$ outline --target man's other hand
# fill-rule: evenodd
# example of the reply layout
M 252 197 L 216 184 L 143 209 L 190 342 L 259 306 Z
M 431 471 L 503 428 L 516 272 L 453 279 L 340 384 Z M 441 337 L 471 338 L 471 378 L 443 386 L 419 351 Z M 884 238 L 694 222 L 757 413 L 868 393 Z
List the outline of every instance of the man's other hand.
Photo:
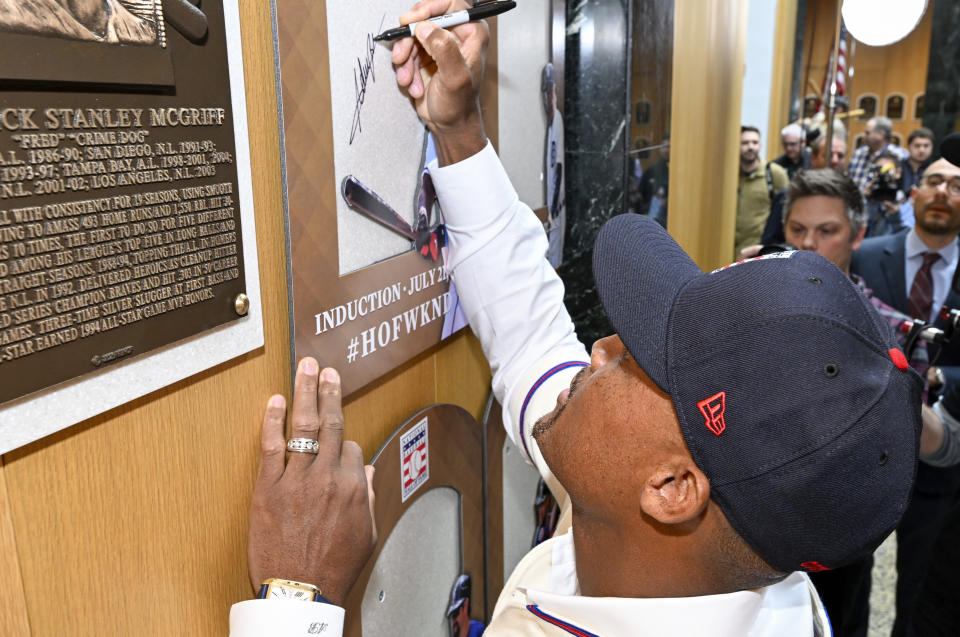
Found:
M 373 515 L 374 495 L 372 488 L 373 466 L 364 466 L 361 448 L 352 441 L 343 441 L 340 377 L 331 367 L 320 372 L 316 359 L 304 358 L 298 366 L 295 380 L 292 414 L 292 438 L 317 439 L 319 446 L 318 454 L 287 452 L 284 436 L 285 400 L 280 394 L 270 397 L 264 416 L 262 434 L 262 456 L 250 512 L 248 555 L 251 582 L 256 592 L 266 578 L 282 578 L 316 585 L 332 603 L 342 605 L 373 550 L 377 538 Z
M 422 0 L 399 19 L 401 24 L 418 23 L 415 38 L 406 37 L 395 42 L 392 51 L 392 60 L 396 70 L 398 84 L 411 98 L 419 116 L 434 135 L 440 166 L 455 163 L 482 150 L 486 144 L 478 97 L 483 77 L 489 32 L 484 21 L 470 22 L 445 30 L 425 20 L 431 17 L 466 9 L 469 5 L 462 0 Z

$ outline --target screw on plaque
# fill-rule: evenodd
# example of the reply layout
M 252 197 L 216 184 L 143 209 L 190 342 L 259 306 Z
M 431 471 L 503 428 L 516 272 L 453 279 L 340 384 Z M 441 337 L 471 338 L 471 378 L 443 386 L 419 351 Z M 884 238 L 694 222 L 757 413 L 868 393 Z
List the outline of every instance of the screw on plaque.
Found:
M 237 315 L 242 316 L 246 315 L 249 309 L 250 302 L 248 296 L 244 293 L 239 293 L 234 300 L 234 308 Z

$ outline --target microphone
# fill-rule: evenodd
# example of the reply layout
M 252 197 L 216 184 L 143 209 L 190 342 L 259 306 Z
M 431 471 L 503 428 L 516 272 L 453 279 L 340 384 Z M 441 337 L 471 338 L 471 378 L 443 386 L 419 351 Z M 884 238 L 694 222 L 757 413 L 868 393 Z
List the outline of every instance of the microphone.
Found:
M 960 133 L 954 132 L 944 138 L 941 143 L 940 148 L 940 153 L 942 157 L 955 166 L 960 166 Z
M 922 321 L 905 321 L 898 326 L 900 331 L 909 335 L 911 339 L 919 340 L 928 343 L 942 344 L 948 341 L 947 337 L 944 331 Z
M 960 325 L 960 309 L 950 308 L 942 305 L 939 316 L 941 323 L 942 329 L 924 321 L 917 319 L 905 321 L 899 325 L 899 331 L 907 335 L 906 341 L 903 348 L 905 354 L 910 357 L 918 341 L 941 345 L 951 342 L 954 333 Z

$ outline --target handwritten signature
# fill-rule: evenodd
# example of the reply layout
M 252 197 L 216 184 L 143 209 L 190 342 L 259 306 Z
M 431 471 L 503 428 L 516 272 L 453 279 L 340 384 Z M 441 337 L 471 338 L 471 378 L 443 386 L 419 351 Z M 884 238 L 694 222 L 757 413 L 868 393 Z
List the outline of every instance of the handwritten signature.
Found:
M 374 57 L 376 50 L 376 44 L 374 40 L 374 34 L 368 33 L 366 38 L 365 55 L 363 59 L 357 57 L 357 68 L 354 69 L 355 95 L 356 100 L 349 140 L 349 144 L 352 144 L 358 132 L 362 132 L 361 117 L 361 110 L 365 100 L 367 88 L 369 80 L 376 81 L 374 70 Z M 385 19 L 384 15 L 377 33 L 381 31 Z

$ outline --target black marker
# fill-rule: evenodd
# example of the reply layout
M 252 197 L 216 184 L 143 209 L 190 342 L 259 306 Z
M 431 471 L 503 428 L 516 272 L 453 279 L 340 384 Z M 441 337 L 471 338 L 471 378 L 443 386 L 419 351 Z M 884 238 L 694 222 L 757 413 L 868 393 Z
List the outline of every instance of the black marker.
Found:
M 431 18 L 427 21 L 432 22 L 439 27 L 444 28 L 480 20 L 498 15 L 516 7 L 516 2 L 512 0 L 492 0 L 460 11 Z M 375 41 L 390 41 L 414 35 L 417 21 L 408 25 L 387 30 L 374 38 Z

